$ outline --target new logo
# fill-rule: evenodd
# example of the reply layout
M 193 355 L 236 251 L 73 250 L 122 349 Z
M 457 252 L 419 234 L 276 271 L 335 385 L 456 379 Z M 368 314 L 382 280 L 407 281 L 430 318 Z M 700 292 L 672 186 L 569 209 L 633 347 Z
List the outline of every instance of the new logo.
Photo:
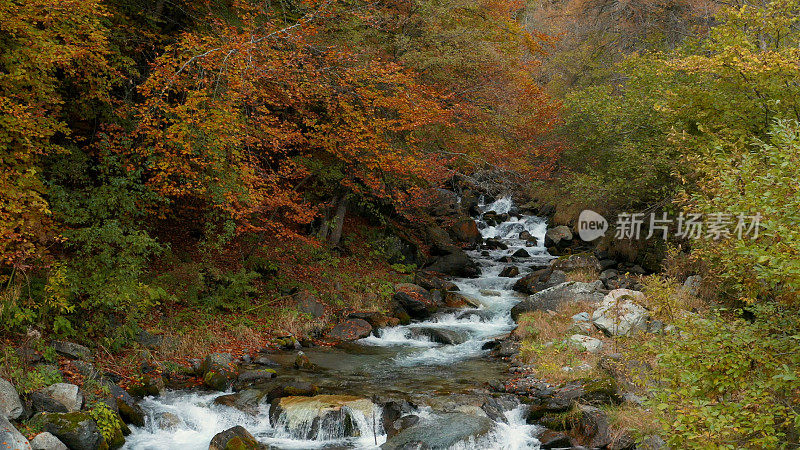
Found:
M 578 231 L 580 238 L 584 241 L 592 241 L 603 236 L 608 229 L 608 222 L 603 216 L 591 210 L 585 210 L 580 213 L 578 220 Z

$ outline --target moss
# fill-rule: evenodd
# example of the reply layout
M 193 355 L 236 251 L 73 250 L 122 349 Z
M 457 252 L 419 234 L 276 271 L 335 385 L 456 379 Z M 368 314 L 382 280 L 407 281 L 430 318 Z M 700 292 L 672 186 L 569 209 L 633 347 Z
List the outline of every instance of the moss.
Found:
M 228 378 L 222 374 L 218 372 L 214 371 L 209 371 L 204 375 L 203 380 L 205 386 L 211 389 L 219 391 L 223 391 L 227 389 L 228 385 Z
M 238 436 L 237 436 L 227 442 L 225 446 L 225 450 L 252 450 L 260 448 L 258 442 L 248 439 L 245 440 Z
M 549 413 L 538 418 L 538 422 L 543 426 L 552 430 L 559 431 L 566 431 L 575 427 L 580 421 L 582 416 L 582 412 L 577 406 L 573 406 L 570 410 L 559 413 Z
M 603 376 L 593 379 L 587 379 L 581 380 L 585 394 L 581 397 L 586 401 L 590 402 L 611 403 L 619 403 L 623 400 L 619 394 L 619 387 L 616 381 L 611 376 Z

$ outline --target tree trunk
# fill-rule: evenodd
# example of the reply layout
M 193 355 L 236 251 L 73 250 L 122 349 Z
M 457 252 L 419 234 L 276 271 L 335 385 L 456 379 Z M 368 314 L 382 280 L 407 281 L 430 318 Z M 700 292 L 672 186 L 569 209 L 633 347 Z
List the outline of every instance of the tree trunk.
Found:
M 330 235 L 329 234 L 328 240 L 329 244 L 333 246 L 338 245 L 341 239 L 342 231 L 344 223 L 345 216 L 347 211 L 348 201 L 344 196 L 340 201 L 335 214 L 334 221 L 334 225 Z

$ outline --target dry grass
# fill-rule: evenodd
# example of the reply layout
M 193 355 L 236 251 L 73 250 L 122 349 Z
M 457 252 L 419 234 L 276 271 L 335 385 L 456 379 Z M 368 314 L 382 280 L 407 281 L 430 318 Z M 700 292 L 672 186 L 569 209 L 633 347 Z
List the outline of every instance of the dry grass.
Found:
M 331 316 L 327 314 L 319 318 L 314 319 L 307 315 L 302 314 L 291 308 L 282 308 L 277 310 L 273 318 L 274 330 L 277 335 L 312 336 L 328 326 L 331 320 Z
M 598 280 L 599 276 L 598 272 L 594 269 L 590 268 L 582 268 L 567 272 L 566 279 L 568 281 L 580 282 L 587 283 L 591 283 Z
M 656 413 L 649 409 L 630 403 L 625 403 L 618 406 L 612 406 L 605 408 L 609 421 L 612 440 L 617 441 L 624 435 L 626 431 L 630 432 L 634 438 L 658 435 L 662 432 Z
M 643 286 L 643 291 L 646 297 L 644 306 L 650 310 L 653 317 L 660 320 L 673 321 L 681 316 L 684 311 L 695 312 L 702 312 L 708 309 L 708 303 L 702 299 L 689 293 L 678 280 L 672 277 L 660 275 L 650 275 L 652 276 L 641 277 L 640 282 Z
M 590 305 L 583 303 L 576 303 L 565 306 L 563 310 L 557 313 L 537 311 L 523 315 L 520 319 L 520 324 L 514 335 L 522 339 L 521 350 L 521 356 L 524 362 L 533 366 L 539 376 L 553 382 L 564 382 L 597 375 L 596 368 L 600 354 L 592 354 L 583 350 L 569 341 L 569 337 L 574 334 L 592 334 L 596 337 L 602 337 L 595 332 L 587 333 L 575 329 L 571 319 L 574 314 L 593 310 Z M 589 365 L 589 370 L 577 370 L 565 371 L 565 367 L 574 369 L 582 365 Z

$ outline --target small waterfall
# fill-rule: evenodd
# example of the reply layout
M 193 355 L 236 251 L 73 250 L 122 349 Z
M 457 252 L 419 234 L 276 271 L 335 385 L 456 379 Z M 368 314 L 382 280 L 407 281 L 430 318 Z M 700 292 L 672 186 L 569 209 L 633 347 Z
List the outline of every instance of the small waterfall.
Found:
M 357 438 L 375 443 L 383 433 L 380 408 L 369 400 L 352 396 L 330 395 L 320 395 L 313 397 L 286 397 L 279 400 L 275 410 L 271 414 L 271 419 L 274 425 L 273 437 L 280 439 L 308 440 L 322 442 L 332 442 Z

